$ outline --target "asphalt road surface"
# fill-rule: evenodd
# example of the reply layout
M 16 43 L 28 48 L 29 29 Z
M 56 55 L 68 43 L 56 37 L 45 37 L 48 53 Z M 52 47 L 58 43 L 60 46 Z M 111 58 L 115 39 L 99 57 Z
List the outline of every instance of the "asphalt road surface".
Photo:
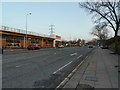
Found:
M 5 51 L 3 56 L 2 59 L 2 87 L 5 88 L 55 88 L 70 72 L 80 63 L 82 59 L 86 54 L 92 50 L 92 48 L 89 48 L 86 46 L 82 47 L 69 47 L 54 49 L 50 48 L 46 49 L 34 50 L 27 50 L 9 51 Z

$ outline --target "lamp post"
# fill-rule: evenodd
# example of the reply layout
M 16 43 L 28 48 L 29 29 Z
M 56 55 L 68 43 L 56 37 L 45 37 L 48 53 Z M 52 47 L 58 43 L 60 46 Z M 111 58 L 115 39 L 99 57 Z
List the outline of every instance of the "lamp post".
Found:
M 26 38 L 24 40 L 24 44 L 27 49 L 27 19 L 28 15 L 31 15 L 33 13 L 29 13 L 27 14 L 26 15 Z

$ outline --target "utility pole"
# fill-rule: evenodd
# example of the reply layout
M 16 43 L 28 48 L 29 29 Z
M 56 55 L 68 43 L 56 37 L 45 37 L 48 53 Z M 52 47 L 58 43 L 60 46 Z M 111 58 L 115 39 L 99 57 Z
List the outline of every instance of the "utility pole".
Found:
M 50 33 L 50 37 L 55 38 L 54 35 L 54 28 L 55 26 L 51 24 L 49 27 Z M 53 47 L 56 48 L 56 39 L 54 39 L 53 43 Z
M 55 26 L 51 24 L 49 27 L 50 32 L 50 36 L 53 37 L 54 32 L 54 28 Z

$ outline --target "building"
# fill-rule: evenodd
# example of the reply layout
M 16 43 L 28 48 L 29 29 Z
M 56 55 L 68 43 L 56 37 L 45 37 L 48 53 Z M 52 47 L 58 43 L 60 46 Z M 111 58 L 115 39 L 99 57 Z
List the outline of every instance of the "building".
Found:
M 27 35 L 26 32 L 25 30 L 24 30 L 13 28 L 5 26 L 1 26 L 0 29 L 1 38 L 0 39 L 0 45 L 4 48 L 25 48 L 29 45 L 34 44 L 40 45 L 42 47 L 52 47 L 54 46 L 54 42 L 55 38 L 51 38 L 49 35 L 41 34 L 34 32 L 27 31 Z

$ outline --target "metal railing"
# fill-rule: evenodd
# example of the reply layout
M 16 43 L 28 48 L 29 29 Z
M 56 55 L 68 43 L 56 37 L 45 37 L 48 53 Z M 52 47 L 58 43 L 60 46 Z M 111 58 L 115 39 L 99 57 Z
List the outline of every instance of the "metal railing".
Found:
M 17 32 L 26 34 L 26 30 L 19 29 L 15 28 L 13 28 L 6 26 L 0 26 L 0 29 L 4 30 Z M 50 35 L 43 34 L 30 31 L 27 31 L 27 34 L 36 35 L 46 37 L 50 37 Z

